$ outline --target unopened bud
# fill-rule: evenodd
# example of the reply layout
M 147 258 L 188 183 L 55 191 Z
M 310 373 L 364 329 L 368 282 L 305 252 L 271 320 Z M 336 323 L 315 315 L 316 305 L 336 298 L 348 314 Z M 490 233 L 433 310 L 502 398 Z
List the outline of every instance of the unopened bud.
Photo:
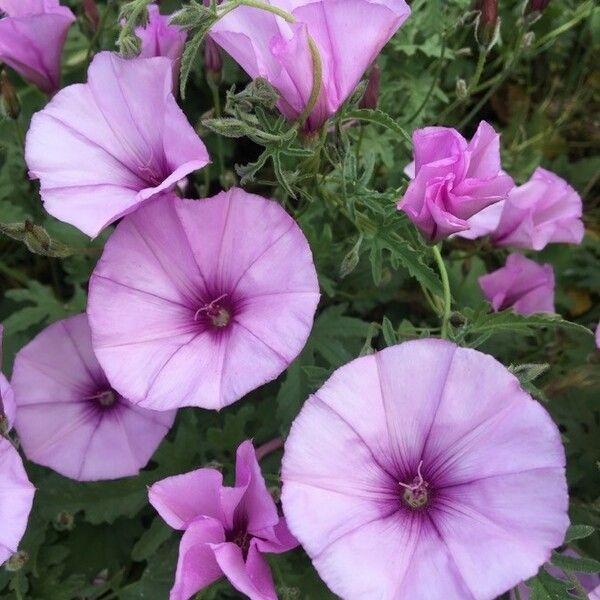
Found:
M 526 10 L 530 13 L 535 12 L 543 12 L 549 4 L 551 0 L 529 0 L 529 2 Z
M 21 570 L 25 565 L 29 559 L 29 554 L 24 551 L 18 551 L 11 556 L 5 564 L 5 569 L 10 572 L 16 572 Z
M 61 511 L 55 518 L 53 524 L 55 530 L 60 531 L 70 531 L 74 529 L 75 524 L 75 520 L 74 516 L 70 513 L 66 511 Z
M 380 90 L 380 69 L 378 65 L 374 63 L 369 73 L 368 82 L 364 94 L 359 103 L 359 108 L 372 109 L 376 109 L 378 105 Z
M 476 0 L 475 8 L 479 11 L 479 15 L 476 20 L 475 31 L 478 44 L 488 52 L 495 44 L 499 35 L 499 27 L 500 21 L 498 15 L 498 0 Z
M 83 7 L 84 15 L 86 19 L 91 27 L 93 32 L 97 32 L 100 22 L 100 17 L 97 6 L 95 0 L 83 0 Z
M 458 78 L 456 82 L 455 90 L 458 100 L 462 100 L 466 98 L 468 94 L 468 89 L 466 81 L 462 78 Z
M 212 38 L 207 37 L 205 41 L 204 52 L 204 64 L 207 74 L 207 78 L 214 83 L 220 83 L 223 64 L 222 52 L 220 48 Z
M 8 118 L 15 120 L 19 117 L 21 110 L 21 105 L 14 87 L 11 82 L 5 69 L 0 70 L 0 105 L 2 113 Z
M 535 40 L 535 34 L 533 31 L 529 31 L 523 36 L 522 45 L 522 49 L 526 49 L 530 48 L 533 44 Z

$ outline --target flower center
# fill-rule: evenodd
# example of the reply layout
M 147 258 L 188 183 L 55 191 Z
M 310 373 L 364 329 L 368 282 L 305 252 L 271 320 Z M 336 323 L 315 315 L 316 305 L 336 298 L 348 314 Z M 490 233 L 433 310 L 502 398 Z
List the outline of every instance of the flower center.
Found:
M 401 482 L 398 483 L 404 490 L 402 497 L 403 500 L 408 507 L 414 510 L 420 509 L 426 506 L 429 501 L 429 493 L 428 489 L 429 485 L 424 479 L 421 472 L 423 461 L 420 461 L 417 471 L 417 475 L 409 484 Z
M 86 398 L 93 401 L 101 408 L 105 409 L 113 407 L 118 401 L 118 396 L 114 390 L 110 389 L 100 391 L 93 395 Z
M 226 327 L 229 323 L 231 319 L 231 312 L 220 302 L 229 295 L 227 294 L 222 294 L 222 295 L 201 307 L 196 312 L 194 316 L 194 320 L 198 320 L 202 314 L 211 322 L 214 327 L 221 328 Z

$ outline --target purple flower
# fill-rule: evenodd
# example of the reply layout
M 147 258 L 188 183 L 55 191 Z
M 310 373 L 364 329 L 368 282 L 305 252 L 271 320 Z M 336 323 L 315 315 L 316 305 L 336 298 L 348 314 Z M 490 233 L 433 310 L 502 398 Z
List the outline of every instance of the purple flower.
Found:
M 14 422 L 15 414 L 15 407 L 14 394 L 12 388 L 4 374 L 0 370 L 0 437 L 3 432 L 10 430 Z M 2 364 L 2 345 L 4 328 L 0 323 L 0 369 Z
M 46 210 L 55 217 L 73 225 L 91 236 L 95 236 L 106 226 L 161 192 L 173 188 L 180 179 L 210 162 L 205 147 L 178 106 L 172 93 L 172 61 L 163 57 L 124 60 L 113 53 L 103 52 L 95 57 L 88 70 L 88 83 L 69 86 L 59 92 L 44 110 L 34 115 L 27 137 L 26 158 L 32 177 L 40 179 L 42 197 Z
M 81 481 L 112 479 L 137 474 L 147 463 L 173 423 L 175 412 L 153 412 L 136 407 L 111 387 L 93 353 L 87 317 L 83 314 L 54 323 L 44 330 L 18 353 L 15 360 L 12 382 L 17 406 L 16 428 L 25 454 L 32 461 L 51 468 L 63 475 Z
M 173 196 L 161 198 L 124 219 L 108 242 L 91 279 L 88 309 L 95 351 L 114 387 L 139 405 L 158 410 L 186 406 L 219 409 L 236 401 L 248 392 L 278 376 L 301 351 L 309 335 L 319 297 L 318 281 L 308 243 L 295 221 L 276 203 L 235 188 L 204 201 L 183 200 Z
M 171 527 L 184 531 L 180 546 L 175 582 L 170 594 L 170 600 L 187 600 L 224 575 L 236 589 L 252 600 L 276 600 L 277 596 L 269 567 L 262 553 L 283 553 L 296 547 L 299 543 L 289 532 L 284 518 L 279 516 L 274 502 L 267 489 L 251 441 L 245 441 L 237 449 L 235 487 L 224 487 L 220 471 L 206 468 L 165 479 L 153 485 L 149 491 L 150 502 Z
M 297 20 L 291 24 L 269 12 L 249 7 L 238 7 L 216 23 L 211 30 L 211 37 L 233 57 L 252 78 L 261 77 L 266 79 L 279 91 L 281 98 L 278 107 L 288 119 L 293 120 L 302 114 L 307 105 L 313 86 L 313 62 L 309 47 L 309 35 L 313 38 L 319 50 L 323 68 L 321 91 L 319 98 L 306 124 L 308 130 L 318 130 L 328 118 L 335 113 L 354 90 L 363 74 L 387 42 L 410 15 L 410 9 L 404 0 L 319 0 L 312 2 L 305 0 L 294 0 L 290 2 L 274 1 L 270 3 L 290 12 Z
M 511 178 L 501 170 L 499 136 L 489 124 L 482 120 L 470 143 L 454 128 L 430 127 L 414 131 L 413 136 L 415 162 L 406 169 L 412 180 L 404 196 L 398 203 L 398 209 L 403 210 L 429 241 L 436 242 L 452 234 L 470 229 L 466 220 L 488 206 L 505 198 L 514 184 Z
M 578 579 L 580 584 L 588 593 L 589 600 L 600 600 L 600 576 L 596 574 L 591 575 L 585 574 L 578 574 Z M 563 570 L 550 564 L 545 567 L 549 574 L 558 579 L 565 580 L 566 576 Z M 530 600 L 530 594 L 529 587 L 523 582 L 518 586 L 519 596 L 520 600 Z M 570 548 L 568 548 L 561 554 L 575 558 L 581 558 L 578 553 Z M 510 600 L 517 600 L 515 593 L 511 591 Z M 578 595 L 577 590 L 573 589 L 572 591 L 574 599 Z
M 596 328 L 595 337 L 596 343 L 596 347 L 600 349 L 600 322 L 599 322 Z
M 176 26 L 169 24 L 170 16 L 164 16 L 160 14 L 159 7 L 155 3 L 148 6 L 149 19 L 146 26 L 136 28 L 135 33 L 142 41 L 142 48 L 140 56 L 145 58 L 156 57 L 165 57 L 170 59 L 172 62 L 173 85 L 176 89 L 179 76 L 180 63 L 187 35 L 185 31 Z
M 75 21 L 75 17 L 69 8 L 60 5 L 58 0 L 0 0 L 0 59 L 15 70 L 24 78 L 32 82 L 42 91 L 51 95 L 59 89 L 61 55 L 69 27 Z M 6 13 L 3 19 L 1 13 Z
M 409 598 L 413 600 L 491 600 L 537 572 L 539 566 L 549 559 L 551 550 L 562 543 L 569 522 L 564 452 L 558 430 L 543 407 L 522 390 L 517 379 L 491 356 L 441 340 L 429 339 L 404 343 L 358 359 L 338 369 L 319 391 L 307 400 L 294 423 L 284 449 L 282 502 L 289 528 L 306 550 L 322 578 L 337 595 L 347 600 L 374 598 Z
M 528 182 L 512 190 L 504 204 L 499 223 L 491 237 L 493 243 L 499 246 L 512 246 L 525 249 L 541 250 L 549 243 L 565 243 L 580 244 L 584 235 L 584 228 L 582 220 L 582 200 L 575 190 L 563 179 L 551 172 L 539 167 Z
M 479 283 L 486 298 L 491 304 L 494 312 L 511 308 L 517 313 L 524 315 L 528 315 L 540 312 L 555 313 L 554 294 L 555 281 L 553 267 L 549 264 L 541 265 L 519 254 L 511 254 L 508 258 L 505 266 L 493 272 L 479 278 Z
M 31 511 L 35 489 L 29 481 L 18 453 L 9 440 L 0 435 L 0 524 L 0 564 L 4 563 L 11 555 L 17 552 L 19 544 L 26 530 L 29 515 Z

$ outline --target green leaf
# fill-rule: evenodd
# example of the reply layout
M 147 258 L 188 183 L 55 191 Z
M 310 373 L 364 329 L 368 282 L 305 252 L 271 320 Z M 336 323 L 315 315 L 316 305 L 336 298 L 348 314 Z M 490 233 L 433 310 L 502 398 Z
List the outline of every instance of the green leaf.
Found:
M 174 532 L 160 517 L 156 517 L 152 522 L 150 528 L 146 530 L 134 546 L 132 550 L 131 556 L 134 561 L 141 561 L 150 559 L 166 541 L 170 539 Z
M 573 541 L 586 538 L 592 535 L 596 530 L 595 528 L 589 525 L 571 525 L 566 532 L 565 539 L 564 543 L 567 544 Z
M 509 309 L 501 312 L 487 312 L 490 305 L 484 304 L 474 310 L 468 308 L 463 311 L 466 321 L 457 337 L 461 341 L 470 336 L 478 336 L 469 343 L 475 347 L 481 344 L 494 334 L 501 333 L 515 333 L 524 335 L 529 334 L 539 328 L 560 327 L 578 333 L 584 334 L 593 338 L 593 332 L 586 327 L 564 319 L 559 314 L 545 313 L 539 313 L 528 316 L 518 314 Z
M 592 574 L 599 573 L 600 571 L 600 561 L 586 557 L 575 557 L 553 552 L 551 562 L 559 568 L 572 572 L 576 572 Z
M 562 580 L 558 580 L 549 575 L 546 571 L 542 569 L 535 578 L 528 583 L 530 590 L 530 600 L 573 600 L 573 596 L 569 592 L 568 584 Z
M 215 13 L 210 13 L 212 16 L 205 15 L 205 19 L 198 28 L 192 37 L 187 41 L 182 55 L 180 71 L 180 90 L 181 98 L 185 99 L 185 92 L 188 80 L 192 69 L 200 52 L 201 47 L 208 32 L 217 19 Z
M 346 112 L 344 115 L 344 120 L 358 120 L 380 125 L 398 134 L 408 142 L 412 147 L 412 140 L 408 133 L 391 117 L 386 113 L 377 109 L 356 109 Z
M 385 342 L 387 346 L 391 346 L 398 343 L 397 336 L 394 328 L 391 322 L 385 315 L 382 322 L 382 331 Z

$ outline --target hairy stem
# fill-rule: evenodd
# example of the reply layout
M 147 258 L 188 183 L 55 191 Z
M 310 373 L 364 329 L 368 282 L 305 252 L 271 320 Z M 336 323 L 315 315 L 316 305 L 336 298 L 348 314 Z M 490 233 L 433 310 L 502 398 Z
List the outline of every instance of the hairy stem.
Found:
M 451 311 L 451 296 L 449 280 L 447 270 L 441 254 L 440 247 L 442 245 L 437 245 L 432 247 L 433 254 L 439 270 L 443 288 L 443 303 L 444 301 L 443 309 L 441 331 L 441 335 L 444 339 L 448 337 L 448 327 Z

